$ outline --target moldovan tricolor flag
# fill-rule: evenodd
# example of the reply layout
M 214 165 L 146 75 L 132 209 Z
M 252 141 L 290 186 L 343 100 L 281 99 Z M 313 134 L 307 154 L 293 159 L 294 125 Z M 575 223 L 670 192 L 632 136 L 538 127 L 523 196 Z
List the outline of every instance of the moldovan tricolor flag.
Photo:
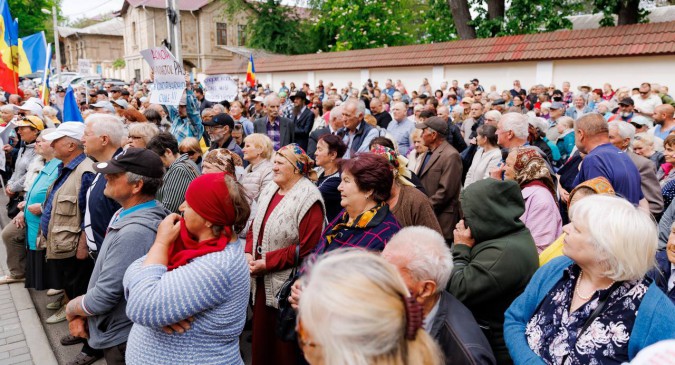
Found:
M 8 2 L 5 0 L 0 0 L 0 86 L 6 91 L 18 95 L 18 27 L 15 26 L 10 11 Z
M 32 35 L 25 37 L 19 39 L 18 43 L 19 65 L 19 76 L 23 76 L 40 71 L 44 71 L 47 58 L 47 44 L 44 32 L 39 32 Z
M 246 77 L 246 81 L 250 86 L 251 87 L 255 88 L 255 70 L 253 58 L 251 53 L 250 58 L 248 64 Z

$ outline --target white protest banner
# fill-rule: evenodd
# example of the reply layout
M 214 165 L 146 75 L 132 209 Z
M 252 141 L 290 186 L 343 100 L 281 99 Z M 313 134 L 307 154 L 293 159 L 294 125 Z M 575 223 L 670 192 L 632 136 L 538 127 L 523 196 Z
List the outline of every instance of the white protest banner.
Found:
M 91 74 L 91 61 L 88 59 L 78 59 L 78 73 L 85 75 L 87 75 Z
M 205 96 L 206 100 L 212 102 L 219 102 L 224 100 L 233 101 L 236 97 L 238 93 L 238 86 L 236 81 L 229 75 L 223 75 L 211 75 L 205 78 L 203 82 L 206 87 Z
M 150 97 L 150 102 L 155 104 L 170 105 L 177 106 L 186 87 L 185 72 L 183 68 L 166 47 L 156 47 L 140 51 L 140 53 L 148 63 L 154 72 L 154 78 L 153 91 Z

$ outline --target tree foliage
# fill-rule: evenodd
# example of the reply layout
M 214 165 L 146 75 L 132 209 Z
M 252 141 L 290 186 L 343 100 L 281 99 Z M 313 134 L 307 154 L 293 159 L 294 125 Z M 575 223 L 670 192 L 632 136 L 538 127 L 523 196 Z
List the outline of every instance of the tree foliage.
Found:
M 117 70 L 118 69 L 124 69 L 122 68 L 126 67 L 126 63 L 124 59 L 123 58 L 119 58 L 115 60 L 112 62 L 113 69 Z
M 24 37 L 44 30 L 48 42 L 53 42 L 53 23 L 51 14 L 46 14 L 41 11 L 43 8 L 51 11 L 54 4 L 57 8 L 57 16 L 60 11 L 60 0 L 7 0 L 10 8 L 11 13 L 14 18 L 18 18 L 19 26 L 19 37 Z
M 231 20 L 239 13 L 243 11 L 249 14 L 247 28 L 246 46 L 251 48 L 260 49 L 275 53 L 286 54 L 300 54 L 314 51 L 308 38 L 308 28 L 304 22 L 292 8 L 281 4 L 281 0 L 266 0 L 258 2 L 251 2 L 244 0 L 222 0 L 226 5 L 226 14 Z
M 603 17 L 600 22 L 601 27 L 641 23 L 648 22 L 649 11 L 643 8 L 640 8 L 640 0 L 594 0 L 593 3 L 594 7 L 594 11 L 603 13 Z M 616 23 L 615 21 L 614 16 L 618 17 Z
M 415 11 L 412 0 L 391 0 L 387 1 L 369 0 L 317 0 L 311 2 L 317 13 L 315 27 L 316 34 L 325 36 L 319 45 L 319 49 L 338 51 L 400 45 L 413 43 L 413 34 L 411 24 L 413 17 L 425 16 Z

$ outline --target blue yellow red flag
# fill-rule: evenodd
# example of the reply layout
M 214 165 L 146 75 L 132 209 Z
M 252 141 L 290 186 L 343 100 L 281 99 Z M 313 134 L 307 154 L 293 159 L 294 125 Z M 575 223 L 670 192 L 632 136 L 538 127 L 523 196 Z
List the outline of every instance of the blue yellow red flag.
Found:
M 12 18 L 7 0 L 0 0 L 0 86 L 6 91 L 12 93 L 18 93 L 18 24 Z
M 69 85 L 66 91 L 63 108 L 63 121 L 66 122 L 76 122 L 74 121 L 84 122 L 83 118 L 77 103 L 75 96 L 74 91 L 71 85 Z
M 255 87 L 256 78 L 255 77 L 255 68 L 252 54 L 251 53 L 250 58 L 248 64 L 246 77 L 246 81 L 251 87 Z
M 44 32 L 39 32 L 26 37 L 20 38 L 18 43 L 19 59 L 19 77 L 40 71 L 44 71 L 47 55 L 47 44 Z
M 47 53 L 45 62 L 44 67 L 44 72 L 41 87 L 41 93 L 43 104 L 44 106 L 50 105 L 50 88 L 49 81 L 51 65 L 51 44 L 47 44 Z

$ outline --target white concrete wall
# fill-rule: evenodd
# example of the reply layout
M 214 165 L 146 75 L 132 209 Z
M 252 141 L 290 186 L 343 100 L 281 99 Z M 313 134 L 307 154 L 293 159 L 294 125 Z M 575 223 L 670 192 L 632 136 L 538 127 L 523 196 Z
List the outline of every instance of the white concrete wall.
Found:
M 671 93 L 675 86 L 675 55 L 667 55 L 665 56 L 646 56 L 580 60 L 566 60 L 554 61 L 553 74 L 553 81 L 558 87 L 564 81 L 569 81 L 574 89 L 584 83 L 589 84 L 593 87 L 601 88 L 605 82 L 609 82 L 614 89 L 624 86 L 632 88 L 637 87 L 643 82 L 656 83 L 670 87 Z
M 552 83 L 561 88 L 563 81 L 570 81 L 573 90 L 584 83 L 600 89 L 605 82 L 610 82 L 615 89 L 622 86 L 636 87 L 643 82 L 659 83 L 675 89 L 675 55 L 658 56 L 627 57 L 542 61 L 513 62 L 415 67 L 359 69 L 347 69 L 324 71 L 311 71 L 270 73 L 258 72 L 257 77 L 262 84 L 270 83 L 275 91 L 279 89 L 281 80 L 285 80 L 287 86 L 293 81 L 299 89 L 302 83 L 323 80 L 325 85 L 331 82 L 340 89 L 346 86 L 348 81 L 352 81 L 354 87 L 361 89 L 365 77 L 378 82 L 383 88 L 386 79 L 401 80 L 409 92 L 417 90 L 424 78 L 427 77 L 435 90 L 442 81 L 458 80 L 460 86 L 477 77 L 487 92 L 493 84 L 498 92 L 511 89 L 514 80 L 518 79 L 524 87 L 528 88 L 538 83 L 548 85 Z M 132 71 L 128 77 L 134 77 Z M 243 81 L 246 75 L 240 75 Z
M 391 79 L 394 83 L 400 79 L 410 94 L 413 90 L 417 90 L 426 76 L 431 83 L 433 67 L 429 66 L 427 67 L 416 67 L 394 68 L 378 68 L 370 69 L 370 76 L 371 80 L 380 82 L 379 83 L 380 88 L 383 88 L 387 79 Z M 360 88 L 364 85 L 358 85 L 354 85 Z

